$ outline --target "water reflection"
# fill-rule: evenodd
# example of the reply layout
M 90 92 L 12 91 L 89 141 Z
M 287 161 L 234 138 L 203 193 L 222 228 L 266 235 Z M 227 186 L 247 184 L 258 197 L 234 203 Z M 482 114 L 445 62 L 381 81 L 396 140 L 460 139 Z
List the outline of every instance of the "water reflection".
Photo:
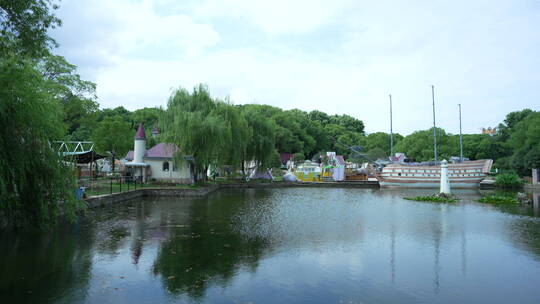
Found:
M 168 302 L 236 303 L 250 302 L 268 303 L 410 302 L 540 302 L 535 285 L 540 279 L 540 218 L 529 216 L 538 214 L 538 195 L 532 206 L 508 209 L 475 203 L 481 194 L 475 191 L 459 193 L 463 200 L 456 204 L 446 205 L 405 201 L 403 197 L 431 194 L 432 190 L 308 189 L 289 189 L 225 191 L 200 199 L 149 198 L 121 205 L 93 210 L 77 224 L 63 226 L 52 233 L 1 233 L 0 258 L 4 262 L 0 267 L 0 294 L 10 302 L 71 303 L 145 303 Z M 519 293 L 506 283 L 520 281 Z
M 540 192 L 533 192 L 532 195 L 533 213 L 534 216 L 540 216 Z
M 214 195 L 209 204 L 202 200 L 193 203 L 190 215 L 191 221 L 190 225 L 178 225 L 178 229 L 166 240 L 161 244 L 152 270 L 155 275 L 159 275 L 165 288 L 171 293 L 177 295 L 185 293 L 190 297 L 196 299 L 203 297 L 207 288 L 211 285 L 226 287 L 228 283 L 237 273 L 240 267 L 245 267 L 244 270 L 254 272 L 266 246 L 264 239 L 247 240 L 233 230 L 234 223 L 229 223 L 229 215 L 236 213 L 244 200 L 242 196 Z
M 0 274 L 0 294 L 3 303 L 54 303 L 60 299 L 65 302 L 70 302 L 83 299 L 86 295 L 92 264 L 92 256 L 91 251 L 94 241 L 91 227 L 83 221 L 73 225 L 65 226 L 45 234 L 38 231 L 27 231 L 23 232 L 5 231 L 0 231 L 0 257 L 1 261 Z

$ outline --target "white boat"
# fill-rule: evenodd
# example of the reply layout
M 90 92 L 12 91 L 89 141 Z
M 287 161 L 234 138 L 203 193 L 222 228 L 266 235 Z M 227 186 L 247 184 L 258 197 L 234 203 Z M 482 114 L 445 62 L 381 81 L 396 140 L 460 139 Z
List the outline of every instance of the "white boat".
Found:
M 394 163 L 388 165 L 383 168 L 381 173 L 378 177 L 381 187 L 397 187 L 420 188 L 436 188 L 440 187 L 440 165 L 433 163 Z M 479 187 L 480 182 L 484 179 L 491 169 L 493 162 L 490 158 L 486 160 L 467 161 L 452 163 L 448 163 L 448 173 L 450 184 L 452 188 L 472 188 Z

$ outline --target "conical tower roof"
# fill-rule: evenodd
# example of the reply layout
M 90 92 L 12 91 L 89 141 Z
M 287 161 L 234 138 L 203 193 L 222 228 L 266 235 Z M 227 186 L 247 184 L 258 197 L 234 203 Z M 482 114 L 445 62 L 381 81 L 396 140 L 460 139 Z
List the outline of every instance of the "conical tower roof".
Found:
M 160 132 L 156 125 L 155 124 L 152 130 L 152 134 L 155 135 L 160 134 Z
M 140 123 L 137 131 L 135 137 L 135 139 L 146 139 L 146 136 L 144 128 L 144 124 L 142 123 Z

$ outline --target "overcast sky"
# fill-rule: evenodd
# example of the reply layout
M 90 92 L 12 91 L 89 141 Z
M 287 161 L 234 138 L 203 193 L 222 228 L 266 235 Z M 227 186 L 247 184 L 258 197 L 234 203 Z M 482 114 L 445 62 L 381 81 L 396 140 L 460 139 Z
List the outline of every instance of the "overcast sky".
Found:
M 152 1 L 106 0 L 63 0 L 57 14 L 63 21 L 63 26 L 51 34 L 62 46 L 56 51 L 78 67 L 83 78 L 97 83 L 97 92 L 101 108 L 123 106 L 130 110 L 146 107 L 165 106 L 172 89 L 180 86 L 190 89 L 198 83 L 207 83 L 213 96 L 222 98 L 229 96 L 235 104 L 252 103 L 267 104 L 287 109 L 319 110 L 332 114 L 347 114 L 363 120 L 368 132 L 389 131 L 389 94 L 393 95 L 394 113 L 394 131 L 405 134 L 432 126 L 431 85 L 435 85 L 437 124 L 449 132 L 459 133 L 458 103 L 462 104 L 464 133 L 479 133 L 481 127 L 496 126 L 508 112 L 527 108 L 540 110 L 540 0 L 462 0 L 442 1 L 278 0 L 268 1 L 246 0 L 156 0 Z

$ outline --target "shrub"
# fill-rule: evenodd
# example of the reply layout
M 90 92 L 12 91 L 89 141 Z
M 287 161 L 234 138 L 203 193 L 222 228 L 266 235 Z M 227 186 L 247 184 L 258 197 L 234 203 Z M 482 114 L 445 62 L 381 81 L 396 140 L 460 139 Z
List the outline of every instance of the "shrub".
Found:
M 516 173 L 512 172 L 509 172 L 505 173 L 497 174 L 495 184 L 497 187 L 508 188 L 517 188 L 522 186 L 523 182 L 523 181 Z
M 292 158 L 294 162 L 301 162 L 305 160 L 305 155 L 302 153 L 295 153 Z

